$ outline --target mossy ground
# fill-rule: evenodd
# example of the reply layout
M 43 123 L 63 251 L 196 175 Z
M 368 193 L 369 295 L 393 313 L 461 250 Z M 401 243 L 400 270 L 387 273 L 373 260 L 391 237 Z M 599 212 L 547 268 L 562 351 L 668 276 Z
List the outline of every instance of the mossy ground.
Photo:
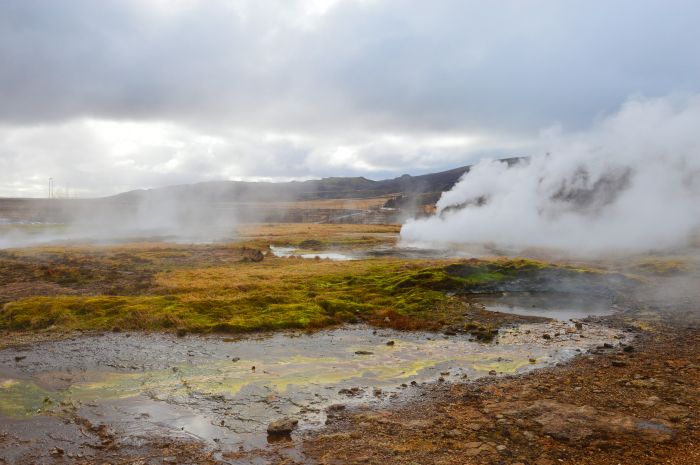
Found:
M 261 262 L 244 261 L 240 245 L 212 245 L 186 246 L 162 244 L 130 244 L 121 246 L 68 248 L 54 247 L 17 250 L 0 254 L 0 305 L 0 331 L 143 330 L 190 332 L 228 332 L 233 333 L 290 328 L 312 329 L 350 322 L 362 322 L 401 329 L 436 329 L 456 323 L 464 324 L 464 303 L 452 295 L 479 285 L 517 278 L 555 265 L 524 259 L 448 260 L 371 259 L 346 262 L 268 257 Z M 305 234 L 309 225 L 279 227 L 277 241 L 348 243 L 376 231 L 356 228 L 348 231 L 333 225 Z M 466 328 L 477 332 L 484 329 L 482 325 L 467 322 Z M 19 287 L 23 292 L 13 294 L 7 290 Z M 29 290 L 20 283 L 31 283 Z

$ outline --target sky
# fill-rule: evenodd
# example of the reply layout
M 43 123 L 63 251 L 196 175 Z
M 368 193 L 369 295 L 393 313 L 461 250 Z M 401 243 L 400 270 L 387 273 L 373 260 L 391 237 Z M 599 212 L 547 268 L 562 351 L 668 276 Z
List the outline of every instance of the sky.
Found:
M 494 158 L 536 154 L 542 134 L 552 130 L 578 132 L 616 112 L 626 101 L 637 98 L 680 98 L 700 92 L 700 2 L 693 0 L 497 0 L 3 0 L 0 4 L 0 197 L 46 197 L 49 176 L 54 179 L 57 196 L 85 197 L 109 195 L 132 189 L 224 179 L 277 181 L 335 176 L 363 176 L 374 179 L 439 171 Z

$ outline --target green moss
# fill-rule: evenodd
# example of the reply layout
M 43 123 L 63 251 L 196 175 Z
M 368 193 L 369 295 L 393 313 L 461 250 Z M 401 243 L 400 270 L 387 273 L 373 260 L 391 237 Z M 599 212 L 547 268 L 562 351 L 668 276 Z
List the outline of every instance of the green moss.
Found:
M 0 314 L 0 330 L 41 330 L 52 329 L 107 330 L 111 329 L 192 332 L 243 332 L 289 328 L 315 328 L 359 320 L 382 325 L 388 320 L 390 326 L 407 329 L 424 328 L 436 329 L 444 324 L 458 321 L 463 310 L 461 302 L 451 295 L 482 284 L 517 278 L 527 272 L 544 268 L 544 264 L 527 260 L 469 261 L 456 263 L 389 260 L 371 260 L 341 264 L 329 262 L 303 262 L 296 260 L 274 259 L 258 265 L 239 264 L 228 268 L 186 269 L 181 276 L 166 274 L 164 280 L 169 288 L 160 290 L 164 295 L 119 295 L 30 297 L 6 304 Z M 475 328 L 475 333 L 484 334 L 485 340 L 493 328 Z

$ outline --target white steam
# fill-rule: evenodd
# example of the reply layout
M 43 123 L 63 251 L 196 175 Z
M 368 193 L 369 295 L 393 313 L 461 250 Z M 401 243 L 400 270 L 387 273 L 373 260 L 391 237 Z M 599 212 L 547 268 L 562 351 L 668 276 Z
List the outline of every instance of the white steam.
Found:
M 15 213 L 27 216 L 25 220 L 9 220 L 0 217 L 0 249 L 63 243 L 106 243 L 140 241 L 160 241 L 190 243 L 203 243 L 230 240 L 234 238 L 237 221 L 235 209 L 224 203 L 205 198 L 183 195 L 174 195 L 168 191 L 154 190 L 142 196 L 126 201 L 110 199 L 75 200 L 44 200 L 33 206 L 19 207 Z
M 542 133 L 541 153 L 509 167 L 505 162 L 485 160 L 476 165 L 449 191 L 444 193 L 438 203 L 438 214 L 431 218 L 407 221 L 400 235 L 405 243 L 490 243 L 509 248 L 542 247 L 566 249 L 575 253 L 636 252 L 684 245 L 700 226 L 700 95 L 680 101 L 669 99 L 637 99 L 629 101 L 615 114 L 596 123 L 590 131 L 566 135 L 555 129 Z

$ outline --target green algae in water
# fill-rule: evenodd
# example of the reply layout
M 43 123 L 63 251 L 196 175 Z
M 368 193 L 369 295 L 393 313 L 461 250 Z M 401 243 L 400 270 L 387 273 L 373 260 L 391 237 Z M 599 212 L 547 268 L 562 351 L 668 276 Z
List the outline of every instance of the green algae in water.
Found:
M 58 401 L 57 397 L 53 392 L 43 389 L 33 382 L 24 380 L 7 379 L 0 381 L 0 415 L 14 418 L 27 417 L 39 414 L 54 407 Z
M 137 373 L 100 372 L 90 374 L 92 380 L 75 383 L 65 390 L 50 392 L 29 381 L 7 380 L 0 387 L 0 414 L 13 417 L 39 414 L 61 401 L 88 402 L 128 399 L 145 394 L 154 399 L 186 399 L 195 393 L 207 395 L 222 395 L 232 398 L 245 395 L 241 392 L 249 388 L 262 388 L 281 395 L 300 390 L 321 390 L 326 387 L 334 387 L 360 383 L 369 383 L 377 387 L 390 387 L 410 379 L 434 380 L 434 373 L 429 373 L 431 369 L 448 364 L 455 367 L 469 368 L 481 374 L 494 370 L 505 373 L 513 373 L 529 365 L 527 357 L 490 357 L 483 354 L 455 354 L 452 345 L 441 341 L 405 342 L 399 341 L 396 348 L 373 347 L 373 356 L 352 356 L 358 347 L 346 348 L 339 357 L 310 357 L 301 355 L 247 361 L 260 368 L 253 372 L 250 366 L 223 360 L 197 365 L 181 365 L 174 368 Z

